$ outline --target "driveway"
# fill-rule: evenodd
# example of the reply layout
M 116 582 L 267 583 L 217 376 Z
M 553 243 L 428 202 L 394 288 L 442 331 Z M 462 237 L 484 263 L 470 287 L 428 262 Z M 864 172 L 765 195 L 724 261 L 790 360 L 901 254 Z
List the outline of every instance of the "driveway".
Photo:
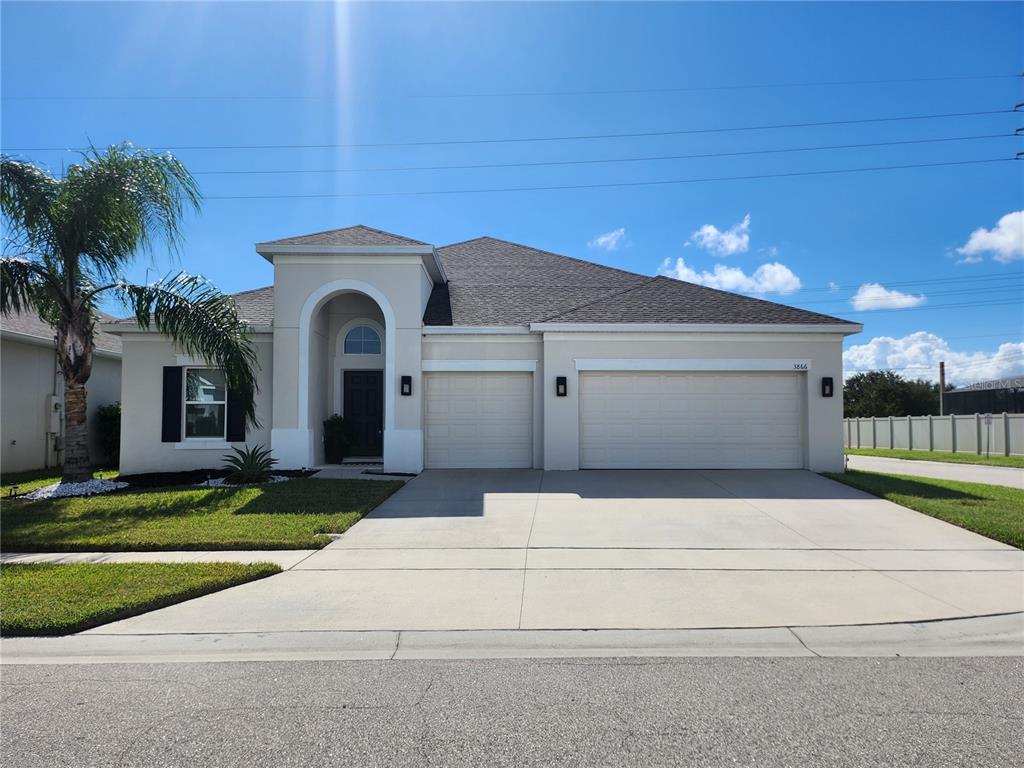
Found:
M 866 471 L 987 484 L 1001 485 L 1024 490 L 1024 470 L 1016 468 L 928 461 L 899 459 L 885 457 L 850 455 L 847 459 L 849 468 Z
M 1024 611 L 1024 552 L 958 528 L 805 471 L 425 471 L 337 541 L 282 574 L 92 630 L 92 634 L 198 633 L 339 630 L 584 629 L 649 629 L 806 626 L 916 621 Z

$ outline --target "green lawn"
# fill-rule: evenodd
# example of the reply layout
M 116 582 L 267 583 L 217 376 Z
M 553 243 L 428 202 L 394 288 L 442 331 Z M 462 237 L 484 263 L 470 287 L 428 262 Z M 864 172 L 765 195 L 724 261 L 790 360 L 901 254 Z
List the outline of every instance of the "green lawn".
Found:
M 830 478 L 904 506 L 1013 546 L 1024 549 L 1024 491 L 1002 486 L 933 479 L 850 470 L 843 474 L 826 473 Z
M 5 498 L 9 496 L 16 485 L 18 494 L 24 494 L 45 486 L 54 484 L 61 479 L 61 471 L 59 467 L 55 468 L 42 469 L 16 473 L 8 473 L 0 476 L 0 498 Z M 99 479 L 109 479 L 117 477 L 117 470 L 99 469 L 93 472 L 93 477 Z
M 846 448 L 846 454 L 853 455 L 873 456 L 912 460 L 924 460 L 954 463 L 977 464 L 1018 468 L 1024 468 L 1024 456 L 1016 455 L 1007 456 L 995 454 L 988 456 L 971 453 L 956 453 L 937 451 L 932 451 L 877 449 L 862 449 Z
M 34 501 L 4 498 L 0 515 L 0 537 L 5 552 L 37 552 L 253 549 L 296 549 L 321 547 L 329 540 L 326 534 L 343 532 L 403 485 L 397 481 L 294 479 L 286 482 L 248 487 L 201 488 L 181 487 L 127 491 L 98 496 Z
M 234 563 L 140 563 L 82 564 L 48 564 L 12 565 L 0 567 L 0 599 L 3 609 L 0 619 L 0 634 L 5 636 L 69 634 L 278 573 L 282 569 L 271 563 L 244 564 Z

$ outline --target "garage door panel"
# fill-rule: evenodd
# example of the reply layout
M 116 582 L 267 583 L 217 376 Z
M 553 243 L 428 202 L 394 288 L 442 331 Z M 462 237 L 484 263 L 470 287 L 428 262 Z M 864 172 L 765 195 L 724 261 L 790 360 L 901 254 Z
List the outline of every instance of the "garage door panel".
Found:
M 803 379 L 796 373 L 599 373 L 583 373 L 580 380 L 580 463 L 582 468 L 798 468 L 803 466 Z
M 432 468 L 483 468 L 492 467 L 527 468 L 532 466 L 532 375 L 527 373 L 438 373 L 425 374 L 424 438 L 425 448 L 425 466 Z

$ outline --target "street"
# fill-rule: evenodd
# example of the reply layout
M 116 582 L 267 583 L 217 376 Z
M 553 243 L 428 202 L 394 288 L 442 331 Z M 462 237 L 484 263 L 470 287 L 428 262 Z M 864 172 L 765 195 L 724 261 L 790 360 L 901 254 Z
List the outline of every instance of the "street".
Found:
M 1018 766 L 1021 758 L 1020 736 L 1024 729 L 1024 661 L 1020 658 L 681 658 L 561 659 L 540 660 L 315 661 L 156 664 L 7 665 L 3 666 L 2 733 L 5 763 L 21 768 L 67 766 L 412 766 L 687 765 L 710 766 Z

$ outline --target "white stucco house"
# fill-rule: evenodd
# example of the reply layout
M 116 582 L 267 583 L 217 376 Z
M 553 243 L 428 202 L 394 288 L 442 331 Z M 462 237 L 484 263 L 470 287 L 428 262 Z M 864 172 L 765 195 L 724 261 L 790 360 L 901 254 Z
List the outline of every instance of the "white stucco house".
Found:
M 8 473 L 58 466 L 62 463 L 64 422 L 63 405 L 64 383 L 56 355 L 54 329 L 36 314 L 22 313 L 0 318 L 0 471 Z M 104 462 L 95 424 L 96 408 L 119 400 L 121 388 L 121 342 L 120 337 L 100 331 L 96 336 L 96 346 L 91 377 L 87 385 L 87 417 L 90 427 L 90 453 L 94 463 Z M 113 317 L 101 316 L 111 322 Z
M 842 341 L 862 326 L 813 312 L 671 279 L 636 274 L 487 237 L 440 247 L 360 225 L 257 244 L 256 252 L 274 265 L 274 285 L 235 295 L 241 316 L 250 323 L 259 357 L 258 427 L 246 430 L 218 371 L 177 351 L 166 338 L 123 321 L 103 327 L 123 340 L 122 473 L 217 467 L 227 447 L 244 443 L 270 446 L 284 469 L 322 465 L 322 423 L 330 414 L 339 413 L 356 429 L 355 455 L 380 461 L 386 471 L 418 472 L 424 468 L 527 467 L 561 470 L 596 468 L 802 468 L 842 471 Z

